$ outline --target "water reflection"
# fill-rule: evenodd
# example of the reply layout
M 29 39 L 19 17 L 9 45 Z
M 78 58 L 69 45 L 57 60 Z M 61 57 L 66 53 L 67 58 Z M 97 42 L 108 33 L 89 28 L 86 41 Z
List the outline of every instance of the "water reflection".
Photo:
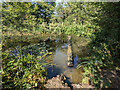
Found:
M 64 37 L 60 38 L 62 37 L 57 37 L 54 41 L 50 42 L 46 42 L 46 43 L 44 42 L 31 44 L 26 46 L 22 47 L 22 50 L 24 54 L 28 53 L 28 52 L 38 56 L 41 55 L 41 51 L 44 52 L 49 49 L 52 48 L 52 50 L 50 50 L 54 53 L 51 55 L 47 56 L 45 60 L 50 63 L 55 64 L 51 66 L 48 69 L 48 78 L 51 78 L 61 74 L 62 73 L 69 79 L 67 80 L 73 83 L 81 83 L 82 79 L 82 75 L 83 71 L 81 68 L 80 70 L 76 69 L 77 65 L 81 62 L 77 59 L 80 57 L 87 55 L 88 51 L 87 46 L 86 48 L 88 42 L 84 39 L 79 37 L 74 37 L 73 35 L 71 42 L 72 40 L 71 44 L 72 42 L 73 53 L 74 67 L 68 67 L 67 64 L 67 46 L 68 48 L 67 42 L 67 38 L 65 35 Z M 12 50 L 10 52 L 16 55 L 20 54 L 19 53 L 19 51 L 17 51 L 19 48 L 19 46 L 16 47 Z
M 76 69 L 75 66 L 76 68 L 78 64 L 77 63 L 78 59 L 77 54 L 75 58 L 74 56 L 74 67 L 68 67 L 67 64 L 67 48 L 58 47 L 55 51 L 55 53 L 53 59 L 53 64 L 56 64 L 54 65 L 50 68 L 48 68 L 48 78 L 51 78 L 61 74 L 62 72 L 68 79 L 67 78 L 68 82 L 77 83 L 81 83 L 82 79 L 82 75 L 83 71 L 81 70 Z M 64 44 L 61 46 L 65 45 L 67 44 Z
M 48 78 L 52 78 L 53 77 L 61 74 L 62 73 L 66 76 L 69 82 L 74 83 L 81 83 L 82 81 L 82 76 L 83 70 L 81 69 L 76 69 L 76 68 L 80 62 L 78 59 L 80 57 L 85 56 L 87 55 L 89 51 L 88 52 L 87 46 L 86 48 L 88 42 L 84 39 L 79 37 L 72 37 L 72 43 L 73 53 L 74 67 L 68 67 L 67 64 L 67 45 L 68 47 L 67 43 L 62 42 L 58 41 L 60 40 L 60 38 L 55 41 L 56 45 L 55 51 L 52 57 L 53 63 L 56 65 L 54 65 L 50 68 L 48 68 Z M 67 42 L 64 40 L 63 40 L 63 41 Z

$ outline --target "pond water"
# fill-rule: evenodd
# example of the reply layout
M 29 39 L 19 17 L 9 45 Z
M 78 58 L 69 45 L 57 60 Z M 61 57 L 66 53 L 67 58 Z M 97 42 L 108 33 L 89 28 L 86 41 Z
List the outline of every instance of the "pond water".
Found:
M 62 72 L 65 75 L 68 81 L 68 82 L 75 83 L 81 83 L 82 81 L 82 76 L 83 70 L 81 69 L 76 69 L 77 65 L 81 63 L 80 62 L 78 59 L 79 57 L 83 57 L 89 54 L 89 49 L 87 47 L 88 41 L 84 38 L 80 37 L 72 36 L 71 41 L 73 52 L 74 67 L 68 67 L 67 64 L 67 48 L 68 44 L 67 39 L 68 39 L 66 35 L 61 35 L 63 36 L 56 36 L 55 40 L 54 38 L 53 40 L 50 36 L 49 38 L 51 39 L 45 42 L 41 42 L 33 43 L 29 45 L 22 46 L 23 52 L 26 53 L 28 52 L 36 55 L 39 55 L 41 48 L 45 50 L 43 51 L 46 51 L 47 47 L 47 45 L 52 53 L 52 55 L 48 55 L 45 59 L 45 61 L 52 64 L 52 66 L 48 67 L 47 72 L 48 70 L 48 74 L 47 76 L 48 78 L 52 78 L 53 77 L 61 74 Z M 15 55 L 19 54 L 19 51 L 16 50 L 19 50 L 15 48 L 19 48 L 19 45 L 18 45 L 16 46 L 12 49 L 9 51 L 11 52 L 15 54 Z M 46 46 L 45 48 L 40 46 Z M 50 41 L 51 40 L 53 41 Z
M 87 48 L 87 46 L 88 42 L 84 39 L 86 38 L 78 37 L 76 37 L 72 36 L 71 43 L 72 43 L 73 53 L 74 67 L 68 67 L 67 64 L 67 48 L 68 42 L 66 41 L 68 41 L 66 36 L 61 38 L 60 37 L 55 41 L 55 45 L 54 50 L 55 50 L 52 56 L 51 55 L 49 59 L 47 58 L 49 61 L 50 58 L 53 64 L 56 64 L 54 65 L 50 68 L 48 70 L 48 77 L 51 78 L 54 76 L 59 75 L 62 73 L 65 75 L 68 81 L 68 82 L 77 83 L 81 83 L 82 81 L 82 76 L 83 70 L 81 69 L 76 69 L 77 65 L 80 64 L 80 60 L 79 62 L 78 58 L 81 57 L 85 56 L 89 54 L 89 52 Z

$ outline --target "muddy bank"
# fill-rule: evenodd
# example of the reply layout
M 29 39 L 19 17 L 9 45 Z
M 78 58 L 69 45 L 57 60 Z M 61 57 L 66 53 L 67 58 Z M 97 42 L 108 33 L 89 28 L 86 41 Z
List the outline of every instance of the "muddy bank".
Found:
M 66 80 L 66 78 L 62 73 L 61 75 L 57 75 L 57 77 L 53 77 L 52 79 L 48 79 L 46 84 L 44 86 L 45 90 L 46 89 L 50 88 L 48 89 L 52 88 L 51 89 L 55 88 L 60 89 L 68 89 L 72 90 L 70 89 L 81 88 L 95 88 L 95 87 L 88 84 L 81 84 L 83 83 L 75 84 L 68 84 Z

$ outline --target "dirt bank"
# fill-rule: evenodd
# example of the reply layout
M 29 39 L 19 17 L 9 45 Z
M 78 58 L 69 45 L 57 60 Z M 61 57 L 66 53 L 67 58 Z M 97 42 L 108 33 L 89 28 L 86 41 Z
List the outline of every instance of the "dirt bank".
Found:
M 44 86 L 47 90 L 48 88 L 51 89 L 56 88 L 61 89 L 65 89 L 66 87 L 67 90 L 71 89 L 80 88 L 93 88 L 95 87 L 87 84 L 70 84 L 66 83 L 66 79 L 64 75 L 62 73 L 61 75 L 57 75 L 57 77 L 53 77 L 52 79 L 47 80 L 47 82 Z

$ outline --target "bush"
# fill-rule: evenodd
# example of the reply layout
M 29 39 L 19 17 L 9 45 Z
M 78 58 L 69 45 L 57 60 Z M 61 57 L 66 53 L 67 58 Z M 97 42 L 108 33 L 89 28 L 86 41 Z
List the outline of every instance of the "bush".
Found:
M 35 58 L 34 55 L 30 54 L 29 54 L 26 56 L 21 54 L 17 56 L 14 55 L 10 56 L 9 53 L 3 53 L 3 61 L 2 65 L 3 63 L 2 76 L 3 80 L 2 81 L 3 89 L 22 89 L 36 87 L 39 85 L 37 84 L 43 83 L 46 78 L 46 73 L 47 75 L 46 68 L 46 64 L 44 63 L 40 63 L 40 60 L 42 57 L 43 56 Z

